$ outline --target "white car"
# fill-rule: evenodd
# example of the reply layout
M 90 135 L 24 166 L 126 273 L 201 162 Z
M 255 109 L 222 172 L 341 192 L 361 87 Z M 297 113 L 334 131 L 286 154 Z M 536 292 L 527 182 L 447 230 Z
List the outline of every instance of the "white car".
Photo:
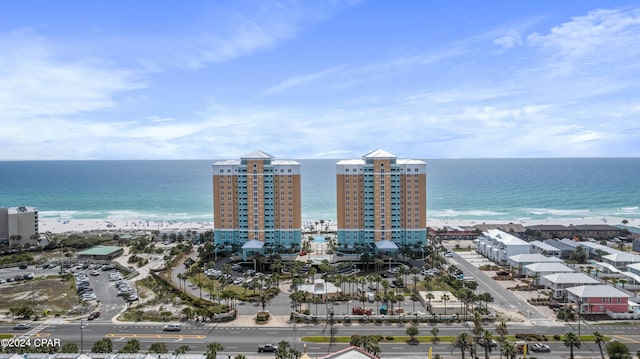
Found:
M 548 345 L 541 343 L 537 343 L 530 345 L 530 350 L 533 352 L 550 352 L 550 348 Z
M 168 324 L 163 327 L 163 331 L 180 331 L 181 329 L 181 325 L 179 324 Z

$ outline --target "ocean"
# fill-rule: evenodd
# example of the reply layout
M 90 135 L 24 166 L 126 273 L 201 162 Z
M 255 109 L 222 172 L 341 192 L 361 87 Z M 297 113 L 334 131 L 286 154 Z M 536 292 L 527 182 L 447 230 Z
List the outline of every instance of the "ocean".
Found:
M 534 219 L 596 217 L 614 216 L 631 220 L 640 217 L 640 158 L 575 158 L 571 159 L 427 159 L 427 214 L 429 219 L 452 220 L 487 220 L 499 222 Z M 212 197 L 211 164 L 216 160 L 159 160 L 155 161 L 12 161 L 0 162 L 0 206 L 29 206 L 38 208 L 40 218 L 77 219 L 107 219 L 124 218 L 157 221 L 179 221 L 212 222 Z M 336 160 L 300 159 L 302 174 L 303 220 L 334 220 L 336 216 L 335 173 Z

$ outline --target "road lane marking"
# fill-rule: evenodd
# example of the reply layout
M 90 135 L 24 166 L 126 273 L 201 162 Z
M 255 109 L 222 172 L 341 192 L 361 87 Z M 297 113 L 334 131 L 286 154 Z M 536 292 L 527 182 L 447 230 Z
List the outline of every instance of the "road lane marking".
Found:
M 106 334 L 105 337 L 110 338 L 155 338 L 176 339 L 203 339 L 207 337 L 204 335 L 182 335 L 160 334 L 144 334 Z

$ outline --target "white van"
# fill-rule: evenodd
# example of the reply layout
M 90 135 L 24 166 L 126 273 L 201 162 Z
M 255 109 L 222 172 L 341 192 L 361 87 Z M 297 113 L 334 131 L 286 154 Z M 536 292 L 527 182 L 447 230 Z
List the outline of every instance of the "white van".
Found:
M 375 301 L 375 297 L 374 293 L 370 292 L 368 292 L 367 295 L 368 302 L 373 303 Z

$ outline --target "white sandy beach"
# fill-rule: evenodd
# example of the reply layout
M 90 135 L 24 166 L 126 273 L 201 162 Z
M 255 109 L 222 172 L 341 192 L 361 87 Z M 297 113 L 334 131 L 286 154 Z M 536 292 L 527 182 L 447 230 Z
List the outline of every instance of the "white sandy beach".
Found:
M 195 230 L 201 232 L 213 229 L 213 222 L 191 222 L 169 221 L 149 221 L 137 219 L 70 219 L 40 218 L 39 223 L 40 232 L 60 233 L 94 231 L 115 231 L 130 232 L 158 230 L 162 232 Z M 510 223 L 521 224 L 525 226 L 538 225 L 583 225 L 587 224 L 594 225 L 620 225 L 625 218 L 615 217 L 583 217 L 579 218 L 552 218 L 536 220 L 529 219 L 525 220 L 471 220 L 449 219 L 428 219 L 427 223 L 429 227 L 441 228 L 446 227 L 456 227 L 473 226 L 479 224 L 499 224 Z M 629 218 L 626 226 L 640 228 L 640 219 Z M 327 221 L 326 225 L 331 232 L 336 230 L 335 221 Z M 315 222 L 313 221 L 305 221 L 306 224 Z

